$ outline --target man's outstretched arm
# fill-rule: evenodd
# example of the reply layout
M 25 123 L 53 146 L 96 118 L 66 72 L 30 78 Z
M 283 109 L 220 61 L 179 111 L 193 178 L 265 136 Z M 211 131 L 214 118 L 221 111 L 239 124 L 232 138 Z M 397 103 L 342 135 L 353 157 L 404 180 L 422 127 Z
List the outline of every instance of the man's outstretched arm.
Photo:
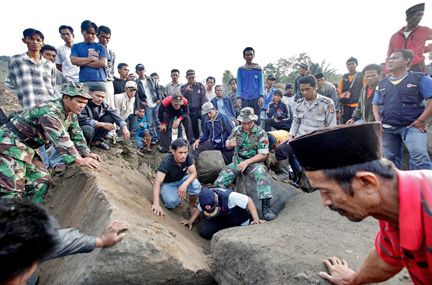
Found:
M 330 272 L 330 275 L 324 272 L 319 273 L 321 277 L 335 284 L 356 284 L 377 283 L 385 281 L 397 274 L 403 269 L 403 266 L 395 266 L 384 261 L 378 254 L 378 253 L 374 247 L 369 253 L 362 265 L 356 272 L 349 268 L 348 263 L 344 260 L 340 260 L 335 257 L 323 260 Z

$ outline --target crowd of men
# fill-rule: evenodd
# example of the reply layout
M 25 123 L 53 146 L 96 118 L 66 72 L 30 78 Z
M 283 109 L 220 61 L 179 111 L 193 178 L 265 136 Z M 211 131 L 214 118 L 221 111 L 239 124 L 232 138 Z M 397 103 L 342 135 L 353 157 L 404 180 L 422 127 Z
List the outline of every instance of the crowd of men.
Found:
M 27 46 L 27 52 L 10 58 L 5 86 L 17 96 L 22 106 L 0 130 L 0 197 L 22 197 L 40 204 L 52 180 L 46 168 L 62 171 L 69 162 L 92 168 L 99 168 L 100 156 L 91 152 L 91 146 L 105 150 L 110 148 L 107 138 L 114 137 L 133 138 L 133 143 L 143 151 L 150 152 L 151 145 L 158 144 L 159 152 L 168 153 L 158 168 L 153 188 L 153 202 L 151 209 L 156 215 L 165 216 L 160 197 L 167 209 L 175 208 L 189 195 L 190 219 L 182 219 L 181 223 L 191 228 L 202 212 L 206 219 L 199 233 L 205 238 L 211 238 L 217 231 L 229 227 L 263 223 L 277 218 L 271 210 L 272 190 L 264 162 L 273 149 L 280 173 L 273 178 L 299 187 L 301 176 L 306 173 L 313 187 L 321 191 L 324 204 L 355 221 L 371 215 L 379 219 L 383 227 L 377 239 L 377 248 L 371 252 L 363 267 L 355 274 L 344 263 L 335 258 L 325 261 L 332 275 L 322 273 L 323 277 L 339 285 L 349 281 L 376 282 L 391 277 L 406 265 L 415 283 L 425 284 L 432 279 L 432 254 L 426 250 L 431 247 L 427 231 L 431 229 L 429 217 L 425 230 L 419 225 L 418 232 L 426 235 L 426 245 L 414 247 L 401 238 L 402 249 L 390 237 L 403 236 L 406 225 L 400 225 L 395 217 L 420 200 L 405 202 L 406 194 L 399 184 L 418 181 L 424 203 L 423 211 L 430 217 L 431 182 L 432 163 L 428 153 L 425 121 L 432 115 L 432 104 L 425 105 L 423 101 L 432 98 L 432 79 L 424 72 L 430 72 L 430 65 L 425 66 L 423 53 L 432 52 L 432 44 L 425 46 L 426 40 L 432 39 L 432 30 L 418 25 L 424 13 L 424 4 L 417 4 L 406 11 L 407 25 L 391 37 L 386 64 L 369 64 L 361 72 L 357 71 L 358 59 L 351 56 L 346 62 L 347 72 L 336 85 L 327 82 L 324 74 L 309 75 L 307 63 L 300 63 L 294 84 L 287 83 L 284 91 L 274 87 L 276 79 L 273 75 L 264 76 L 263 69 L 254 61 L 255 51 L 251 46 L 243 50 L 244 65 L 238 68 L 237 77 L 229 80 L 230 92 L 226 96 L 222 85 L 217 85 L 214 76 L 207 77 L 205 85 L 197 81 L 195 71 L 191 69 L 186 71 L 187 84 L 179 84 L 180 70 L 171 69 L 172 81 L 165 86 L 159 83 L 159 76 L 156 72 L 147 77 L 144 64 L 137 64 L 132 74 L 127 63 L 116 63 L 116 54 L 108 48 L 112 30 L 87 20 L 80 25 L 84 42 L 74 43 L 74 29 L 66 25 L 59 26 L 59 32 L 66 45 L 56 48 L 45 44 L 42 32 L 32 28 L 24 30 L 22 40 Z M 219 149 L 226 165 L 210 189 L 201 187 L 194 164 L 201 152 Z M 256 183 L 256 193 L 262 204 L 262 221 L 251 197 L 235 192 L 235 179 L 240 175 L 249 175 Z M 411 170 L 417 170 L 418 175 L 401 173 L 403 144 L 408 148 Z M 110 242 L 99 246 L 110 246 L 121 240 L 116 232 L 129 227 L 122 223 L 110 231 Z M 397 207 L 374 211 L 368 203 L 375 205 L 386 202 Z M 47 255 L 41 254 L 23 268 L 31 269 Z M 48 249 L 58 242 L 58 234 L 51 231 Z M 94 247 L 93 238 L 89 249 L 78 249 L 70 253 L 91 251 Z M 426 266 L 407 266 L 412 261 L 426 262 Z M 9 278 L 24 277 L 17 268 Z M 372 197 L 372 193 L 381 193 L 382 201 Z M 334 188 L 329 181 L 337 181 L 339 188 Z M 49 158 L 46 149 L 50 144 L 52 148 Z M 365 209 L 351 207 L 356 202 Z M 75 241 L 61 240 L 65 246 Z M 25 203 L 16 207 L 35 207 Z M 371 196 L 363 201 L 364 192 Z M 116 67 L 120 78 L 114 77 Z

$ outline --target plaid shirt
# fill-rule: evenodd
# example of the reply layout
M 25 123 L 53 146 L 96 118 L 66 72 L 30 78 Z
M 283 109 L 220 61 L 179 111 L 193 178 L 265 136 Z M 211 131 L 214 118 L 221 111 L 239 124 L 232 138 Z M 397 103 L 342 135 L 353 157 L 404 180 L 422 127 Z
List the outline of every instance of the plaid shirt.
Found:
M 18 97 L 20 103 L 24 110 L 34 106 L 39 103 L 48 100 L 56 99 L 55 89 L 56 79 L 56 70 L 54 64 L 45 58 L 41 57 L 40 61 L 36 64 L 28 57 L 27 53 L 16 55 L 11 57 L 8 64 L 8 77 L 5 82 L 5 86 Z

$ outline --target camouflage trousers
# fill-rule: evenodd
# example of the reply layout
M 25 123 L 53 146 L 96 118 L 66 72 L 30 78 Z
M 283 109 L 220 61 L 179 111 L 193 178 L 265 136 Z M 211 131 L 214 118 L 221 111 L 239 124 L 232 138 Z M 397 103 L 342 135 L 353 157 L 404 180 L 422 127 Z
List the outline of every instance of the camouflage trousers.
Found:
M 272 198 L 271 187 L 270 183 L 267 176 L 267 170 L 263 163 L 253 163 L 247 166 L 243 173 L 250 175 L 252 179 L 256 181 L 257 189 L 257 195 L 259 199 L 263 199 Z M 226 166 L 219 175 L 215 182 L 214 181 L 214 186 L 222 188 L 228 188 L 229 185 L 232 184 L 237 176 L 241 175 L 241 173 L 234 162 Z
M 8 198 L 19 197 L 31 200 L 37 203 L 41 203 L 42 199 L 45 194 L 48 187 L 52 184 L 52 180 L 42 159 L 36 153 L 31 164 L 8 156 L 0 153 L 0 198 Z

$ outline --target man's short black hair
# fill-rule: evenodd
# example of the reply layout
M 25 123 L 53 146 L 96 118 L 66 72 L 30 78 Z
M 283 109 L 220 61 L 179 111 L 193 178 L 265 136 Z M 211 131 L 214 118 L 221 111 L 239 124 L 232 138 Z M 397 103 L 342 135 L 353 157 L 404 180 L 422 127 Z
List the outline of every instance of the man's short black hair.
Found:
M 380 159 L 368 162 L 352 165 L 345 166 L 331 169 L 326 169 L 322 170 L 324 174 L 328 179 L 335 180 L 341 187 L 347 195 L 354 196 L 354 191 L 352 185 L 352 180 L 355 176 L 357 172 L 362 171 L 368 171 L 378 175 L 384 178 L 393 179 L 397 177 L 397 172 L 395 171 L 393 163 L 385 159 Z
M 34 35 L 38 35 L 42 40 L 43 41 L 44 41 L 44 37 L 43 33 L 38 30 L 32 28 L 28 28 L 23 31 L 23 37 L 24 39 L 29 38 L 30 38 Z
M 365 67 L 364 68 L 362 71 L 363 76 L 364 76 L 366 71 L 376 70 L 378 75 L 380 75 L 380 74 L 382 70 L 380 65 L 374 64 L 370 64 Z
M 215 86 L 215 90 L 218 88 L 222 88 L 223 91 L 223 88 L 224 90 L 223 85 L 219 85 L 221 84 Z
M 72 27 L 70 26 L 65 25 L 61 25 L 59 28 L 59 32 L 61 35 L 61 30 L 64 29 L 68 29 L 71 34 L 73 35 L 74 33 L 74 31 Z
M 55 52 L 57 55 L 57 51 L 55 47 L 51 45 L 47 45 L 47 44 L 45 45 L 41 48 L 40 53 L 42 54 L 47 50 L 51 50 Z
M 0 199 L 0 266 L 2 274 L 0 274 L 0 284 L 18 275 L 26 272 L 32 266 L 34 262 L 38 262 L 44 259 L 52 253 L 60 242 L 60 238 L 57 232 L 58 226 L 56 222 L 46 209 L 30 200 L 15 198 L 9 199 Z
M 414 54 L 411 50 L 405 49 L 399 49 L 394 51 L 393 52 L 393 53 L 400 52 L 401 52 L 404 59 L 405 59 L 409 58 L 410 60 L 408 64 L 408 66 L 410 65 L 413 59 L 414 55 Z
M 229 83 L 230 85 L 233 80 L 237 85 L 237 79 L 236 78 L 231 78 L 229 81 Z
M 182 138 L 179 138 L 175 140 L 172 144 L 171 148 L 175 151 L 179 148 L 182 147 L 189 147 L 189 143 L 186 139 Z
M 88 32 L 90 28 L 94 28 L 97 33 L 98 31 L 98 27 L 95 23 L 90 21 L 91 20 L 86 20 L 81 23 L 81 31 L 85 31 Z
M 125 66 L 129 67 L 128 66 L 128 64 L 124 63 L 119 63 L 117 68 L 120 69 Z
M 176 72 L 180 74 L 180 71 L 177 69 L 173 69 L 172 68 L 171 73 Z
M 246 47 L 243 51 L 243 57 L 244 57 L 247 51 L 253 51 L 253 54 L 255 54 L 255 52 L 253 48 L 251 47 Z
M 111 37 L 111 31 L 109 27 L 102 25 L 102 27 L 101 25 L 97 31 L 97 36 L 100 36 L 100 33 L 103 32 L 110 35 Z
M 312 75 L 307 75 L 299 79 L 299 85 L 302 84 L 310 84 L 311 87 L 315 87 L 317 83 L 316 78 Z
M 210 76 L 208 78 L 207 76 L 206 83 L 210 80 L 213 79 L 214 83 L 216 83 L 216 81 L 214 77 Z

